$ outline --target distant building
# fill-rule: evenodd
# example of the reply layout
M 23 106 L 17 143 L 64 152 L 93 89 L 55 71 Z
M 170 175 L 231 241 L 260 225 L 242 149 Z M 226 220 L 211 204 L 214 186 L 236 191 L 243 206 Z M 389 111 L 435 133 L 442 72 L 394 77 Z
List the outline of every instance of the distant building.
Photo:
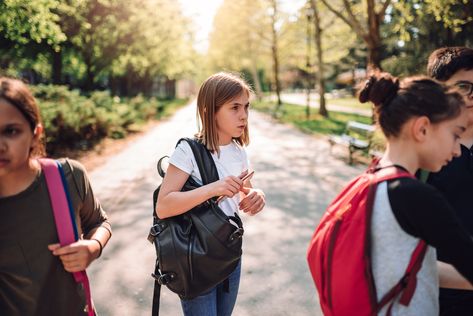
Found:
M 195 82 L 193 80 L 189 79 L 181 79 L 177 81 L 176 86 L 176 98 L 189 98 L 196 95 L 197 93 L 197 86 Z
M 366 69 L 361 68 L 357 68 L 350 71 L 348 71 L 338 74 L 336 78 L 336 83 L 340 85 L 344 85 L 351 86 L 355 85 L 366 78 Z

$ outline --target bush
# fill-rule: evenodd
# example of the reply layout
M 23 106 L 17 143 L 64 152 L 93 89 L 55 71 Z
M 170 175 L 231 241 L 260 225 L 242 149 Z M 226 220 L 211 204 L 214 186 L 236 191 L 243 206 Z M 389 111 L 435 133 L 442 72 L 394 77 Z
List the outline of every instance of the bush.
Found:
M 66 149 L 76 150 L 80 149 L 84 150 L 89 149 L 104 137 L 123 138 L 131 131 L 136 130 L 136 125 L 158 116 L 163 106 L 161 102 L 154 98 L 148 99 L 140 95 L 130 99 L 124 99 L 117 97 L 113 97 L 106 91 L 98 91 L 91 93 L 90 97 L 82 96 L 78 90 L 69 90 L 66 86 L 40 85 L 31 88 L 38 101 L 46 133 L 47 152 L 51 155 L 59 154 Z

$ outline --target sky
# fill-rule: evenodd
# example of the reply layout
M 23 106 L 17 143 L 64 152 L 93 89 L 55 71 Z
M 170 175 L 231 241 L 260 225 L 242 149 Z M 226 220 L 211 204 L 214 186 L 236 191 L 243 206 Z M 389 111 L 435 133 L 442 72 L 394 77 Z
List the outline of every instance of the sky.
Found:
M 218 8 L 224 0 L 180 0 L 184 14 L 189 17 L 193 19 L 196 30 L 195 34 L 196 40 L 195 46 L 198 51 L 203 53 L 206 52 L 208 45 L 208 37 L 210 32 L 212 28 L 213 18 L 216 13 Z
M 195 46 L 199 52 L 205 53 L 208 47 L 208 40 L 211 29 L 212 29 L 213 19 L 220 5 L 222 4 L 223 0 L 179 0 L 185 15 L 192 18 L 194 20 L 196 41 Z M 296 12 L 305 2 L 305 0 L 280 0 L 281 9 L 292 14 Z

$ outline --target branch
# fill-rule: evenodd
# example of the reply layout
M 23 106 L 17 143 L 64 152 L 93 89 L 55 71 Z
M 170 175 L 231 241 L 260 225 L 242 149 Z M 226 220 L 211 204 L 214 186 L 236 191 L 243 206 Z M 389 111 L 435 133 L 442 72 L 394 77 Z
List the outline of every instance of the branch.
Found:
M 359 36 L 363 38 L 364 34 L 363 29 L 354 16 L 353 13 L 349 7 L 349 4 L 344 0 L 345 6 L 345 8 L 348 4 L 348 9 L 347 9 L 349 16 L 353 16 L 353 21 L 351 21 L 345 16 L 330 5 L 329 5 L 327 0 L 321 0 L 324 5 L 339 18 L 352 28 L 357 34 Z M 356 24 L 353 23 L 356 21 Z M 311 4 L 313 0 L 311 0 Z
M 352 20 L 352 27 L 355 32 L 362 38 L 366 36 L 366 33 L 362 26 L 353 13 L 352 9 L 349 3 L 348 4 L 348 0 L 343 0 L 344 5 L 348 15 Z
M 376 14 L 378 21 L 378 23 L 382 24 L 381 23 L 383 18 L 388 7 L 391 3 L 391 0 L 386 0 L 383 5 L 383 6 L 380 11 Z
M 379 16 L 383 16 L 385 13 L 388 7 L 391 3 L 391 0 L 386 0 L 378 14 Z
M 351 27 L 352 27 L 352 25 L 350 21 L 343 15 L 333 7 L 331 5 L 330 6 L 326 0 L 321 0 L 324 5 L 332 12 L 338 17 Z M 311 0 L 311 3 L 312 7 L 315 6 L 315 0 Z

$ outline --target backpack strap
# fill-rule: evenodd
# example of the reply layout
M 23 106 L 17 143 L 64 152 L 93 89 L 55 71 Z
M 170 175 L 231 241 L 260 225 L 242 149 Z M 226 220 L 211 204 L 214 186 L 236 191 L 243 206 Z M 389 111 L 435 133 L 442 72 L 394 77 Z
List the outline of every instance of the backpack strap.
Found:
M 417 284 L 417 274 L 422 266 L 427 248 L 427 244 L 421 239 L 412 253 L 411 258 L 404 274 L 404 275 L 394 287 L 389 290 L 377 304 L 376 313 L 377 313 L 387 304 L 391 302 L 387 311 L 386 310 L 386 315 L 391 315 L 393 305 L 397 296 L 401 293 L 400 303 L 403 305 L 408 306 L 414 294 Z M 376 186 L 381 182 L 399 178 L 410 178 L 415 179 L 415 176 L 404 170 L 395 166 L 395 165 L 379 169 L 376 169 L 374 164 L 373 167 L 366 172 L 371 175 L 371 197 L 369 205 L 373 208 L 374 197 Z
M 160 296 L 161 289 L 161 285 L 158 280 L 160 274 L 158 264 L 158 262 L 156 262 L 155 267 L 155 271 L 152 275 L 155 279 L 153 292 L 152 309 L 152 316 L 159 316 Z
M 187 138 L 182 138 L 177 141 L 176 147 L 181 141 L 185 141 L 189 144 L 197 164 L 201 177 L 203 186 L 204 185 L 211 183 L 219 179 L 218 173 L 213 159 L 208 149 L 202 144 L 195 139 Z M 170 274 L 162 274 L 159 268 L 159 262 L 156 260 L 155 270 L 152 276 L 155 280 L 154 285 L 152 307 L 152 316 L 159 316 L 161 286 L 166 285 L 169 281 Z M 159 175 L 160 174 L 163 178 L 165 173 L 161 165 L 163 159 L 168 156 L 163 156 L 158 162 L 157 166 Z M 242 229 L 240 218 L 234 220 L 238 223 L 240 229 Z M 155 202 L 157 200 L 157 196 L 152 198 Z M 157 209 L 155 203 L 153 210 Z M 156 218 L 153 211 L 154 222 Z M 152 226 L 156 228 L 156 225 Z
M 61 247 L 62 246 L 68 245 L 78 240 L 77 229 L 75 223 L 71 200 L 69 194 L 62 167 L 57 161 L 51 159 L 41 158 L 43 159 L 38 159 L 45 177 L 52 208 L 58 236 Z M 73 276 L 76 282 L 81 284 L 84 290 L 86 297 L 88 316 L 94 316 L 95 314 L 93 303 L 91 297 L 90 284 L 85 270 L 78 272 L 74 272 Z
M 201 175 L 203 185 L 205 185 L 219 180 L 218 172 L 211 154 L 205 145 L 194 139 L 186 138 L 181 138 L 178 143 L 183 140 L 188 143 L 193 153 L 195 159 L 197 163 L 198 168 Z
M 427 244 L 421 239 L 413 252 L 408 266 L 404 275 L 398 283 L 386 294 L 384 296 L 379 303 L 377 309 L 377 313 L 387 304 L 391 302 L 387 311 L 387 315 L 391 315 L 393 305 L 397 296 L 402 293 L 399 301 L 403 306 L 408 306 L 414 294 L 416 288 L 417 282 L 417 275 L 422 265 L 427 249 Z
M 409 263 L 404 275 L 398 283 L 386 294 L 383 297 L 377 305 L 377 313 L 387 304 L 391 302 L 386 314 L 391 315 L 393 305 L 397 296 L 401 294 L 399 302 L 403 305 L 408 306 L 414 294 L 417 283 L 417 274 L 421 268 L 427 249 L 427 244 L 422 240 L 420 240 L 413 252 Z M 394 166 L 392 166 L 377 170 L 373 173 L 373 184 L 376 185 L 381 182 L 398 178 L 411 178 L 415 179 L 415 176 L 408 172 Z

